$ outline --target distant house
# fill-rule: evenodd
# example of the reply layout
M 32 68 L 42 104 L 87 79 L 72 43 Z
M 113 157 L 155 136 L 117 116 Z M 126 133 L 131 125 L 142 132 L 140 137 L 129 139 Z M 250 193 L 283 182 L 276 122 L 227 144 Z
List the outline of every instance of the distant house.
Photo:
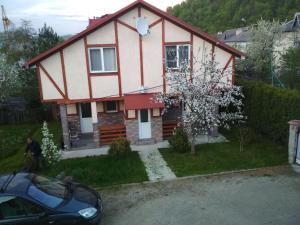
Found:
M 193 55 L 203 56 L 204 49 L 215 55 L 215 59 L 228 75 L 226 80 L 231 84 L 234 80 L 234 70 L 235 58 L 244 56 L 243 53 L 194 27 L 141 0 L 138 0 L 113 14 L 90 20 L 89 25 L 86 29 L 57 46 L 35 57 L 28 62 L 29 67 L 36 66 L 39 83 L 41 102 L 54 102 L 60 106 L 61 119 L 65 144 L 69 146 L 73 139 L 80 139 L 89 134 L 96 146 L 108 144 L 113 140 L 120 137 L 126 137 L 134 144 L 146 144 L 158 142 L 171 135 L 175 122 L 182 110 L 177 106 L 162 115 L 164 104 L 151 100 L 155 94 L 161 92 L 167 92 L 168 86 L 164 80 L 168 68 L 174 69 L 178 68 L 180 60 L 189 62 L 190 67 L 194 69 Z M 139 18 L 149 26 L 149 32 L 143 36 L 138 32 L 136 24 Z
M 300 12 L 298 12 L 291 21 L 287 22 L 282 25 L 282 29 L 283 33 L 280 41 L 274 47 L 274 53 L 277 55 L 276 58 L 279 64 L 280 55 L 285 53 L 290 47 L 293 47 L 299 44 L 300 38 L 299 33 L 300 35 Z M 224 31 L 218 33 L 218 39 L 233 47 L 235 47 L 242 51 L 246 51 L 247 44 L 251 42 L 251 27 L 242 27 L 240 28 L 236 28 Z

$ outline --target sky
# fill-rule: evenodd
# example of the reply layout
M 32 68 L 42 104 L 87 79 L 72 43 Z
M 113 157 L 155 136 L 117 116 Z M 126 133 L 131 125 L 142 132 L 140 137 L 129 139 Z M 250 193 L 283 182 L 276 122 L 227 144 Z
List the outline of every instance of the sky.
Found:
M 135 0 L 0 0 L 0 4 L 5 7 L 7 17 L 18 27 L 21 23 L 21 19 L 31 21 L 32 26 L 37 30 L 42 27 L 44 23 L 50 26 L 60 35 L 76 34 L 86 28 L 88 22 L 88 18 L 92 18 L 95 16 L 99 16 L 112 13 L 133 2 Z M 168 6 L 172 6 L 183 1 L 184 0 L 145 0 L 149 3 L 165 11 Z M 1 22 L 0 27 L 0 31 L 3 31 L 3 25 Z

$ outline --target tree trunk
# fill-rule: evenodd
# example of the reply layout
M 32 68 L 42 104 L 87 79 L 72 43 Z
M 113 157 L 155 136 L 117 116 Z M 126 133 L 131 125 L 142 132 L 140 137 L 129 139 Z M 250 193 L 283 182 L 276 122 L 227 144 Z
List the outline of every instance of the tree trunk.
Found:
M 195 139 L 194 135 L 192 135 L 191 144 L 191 154 L 194 155 L 196 154 L 195 147 Z

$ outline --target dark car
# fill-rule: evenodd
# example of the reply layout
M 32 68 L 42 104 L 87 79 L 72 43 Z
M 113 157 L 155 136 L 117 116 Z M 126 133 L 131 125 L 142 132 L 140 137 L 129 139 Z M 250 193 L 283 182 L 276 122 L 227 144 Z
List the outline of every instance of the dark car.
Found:
M 0 176 L 0 225 L 9 225 L 13 224 L 28 225 L 44 225 L 48 224 L 57 225 L 96 225 L 100 224 L 102 213 L 102 204 L 100 196 L 96 191 L 84 185 L 73 182 L 66 182 L 58 179 L 46 177 L 30 173 L 25 173 L 21 172 L 8 175 Z

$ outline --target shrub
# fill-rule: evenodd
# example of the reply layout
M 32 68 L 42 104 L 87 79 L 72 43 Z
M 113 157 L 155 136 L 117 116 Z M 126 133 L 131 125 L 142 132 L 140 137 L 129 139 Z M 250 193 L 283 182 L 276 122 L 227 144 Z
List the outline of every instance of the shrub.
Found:
M 53 165 L 59 162 L 62 158 L 62 153 L 54 143 L 53 138 L 53 134 L 49 132 L 48 125 L 45 120 L 44 124 L 43 122 L 42 133 L 42 137 L 43 135 L 41 148 L 42 150 L 42 154 L 48 164 L 49 165 Z
M 182 128 L 176 128 L 176 129 L 172 137 L 168 140 L 171 150 L 175 151 L 176 152 L 182 153 L 190 151 L 190 145 L 187 134 L 186 134 Z
M 288 141 L 289 129 L 288 121 L 295 119 L 299 119 L 300 111 L 300 92 L 290 90 L 275 88 L 262 82 L 252 81 L 244 81 L 238 81 L 238 85 L 243 86 L 243 92 L 245 96 L 244 101 L 244 110 L 247 117 L 247 125 L 256 132 L 281 145 L 286 145 Z
M 117 155 L 115 156 L 125 155 L 129 154 L 131 152 L 130 141 L 124 138 L 120 138 L 120 139 L 115 140 L 110 144 L 109 149 L 108 151 L 109 155 Z

